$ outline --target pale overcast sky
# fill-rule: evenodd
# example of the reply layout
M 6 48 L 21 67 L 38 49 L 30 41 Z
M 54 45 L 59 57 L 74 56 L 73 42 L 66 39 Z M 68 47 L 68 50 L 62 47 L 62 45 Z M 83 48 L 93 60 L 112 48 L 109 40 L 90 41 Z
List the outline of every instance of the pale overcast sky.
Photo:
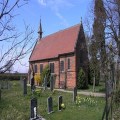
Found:
M 87 16 L 89 11 L 88 9 L 90 5 L 92 0 L 30 0 L 29 4 L 26 5 L 16 11 L 17 14 L 20 14 L 15 18 L 14 23 L 19 31 L 24 31 L 24 22 L 29 25 L 35 30 L 34 37 L 33 41 L 35 41 L 38 36 L 37 32 L 38 30 L 40 18 L 41 18 L 43 31 L 43 36 L 45 36 L 60 30 L 74 25 L 80 23 L 82 16 L 83 23 Z M 28 67 L 24 67 L 22 66 L 18 63 L 16 63 L 14 67 L 14 71 L 22 72 L 26 72 L 28 71 Z M 21 63 L 27 66 L 28 66 L 29 57 L 30 55 L 26 56 L 21 62 Z

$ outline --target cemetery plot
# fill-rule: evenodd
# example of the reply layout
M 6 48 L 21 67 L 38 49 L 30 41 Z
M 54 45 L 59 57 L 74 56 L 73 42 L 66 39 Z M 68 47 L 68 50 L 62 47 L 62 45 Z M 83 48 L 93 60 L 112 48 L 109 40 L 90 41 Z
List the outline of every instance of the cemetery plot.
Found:
M 25 77 L 23 80 L 23 94 L 26 95 L 27 93 L 27 79 Z
M 56 91 L 54 93 L 49 90 L 48 89 L 42 92 L 41 93 L 40 97 L 37 97 L 37 107 L 30 107 L 31 102 L 30 101 L 32 96 L 30 96 L 31 94 L 31 89 L 29 86 L 27 90 L 27 94 L 24 98 L 24 96 L 20 94 L 23 93 L 23 89 L 21 89 L 21 86 L 19 81 L 12 81 L 12 86 L 10 90 L 2 90 L 2 98 L 0 102 L 0 118 L 4 120 L 29 120 L 31 116 L 32 117 L 35 117 L 39 115 L 43 116 L 46 120 L 77 120 L 78 118 L 81 120 L 100 120 L 103 112 L 104 104 L 104 98 L 91 98 L 98 102 L 96 106 L 89 106 L 88 104 L 84 104 L 79 107 L 74 103 L 73 102 L 73 94 L 69 93 L 60 92 Z M 47 98 L 52 96 L 53 108 L 54 113 L 52 114 L 48 114 L 47 107 Z M 61 112 L 58 112 L 58 99 L 59 96 L 63 96 L 61 97 L 65 99 L 61 102 L 59 101 L 60 102 L 59 107 L 64 100 L 64 104 L 66 107 L 66 109 Z M 85 99 L 87 97 L 85 96 L 80 95 L 80 97 Z M 31 112 L 29 111 L 33 111 L 33 115 Z M 29 108 L 33 108 L 32 110 Z M 7 112 L 7 116 L 6 114 Z
M 77 87 L 74 87 L 73 92 L 73 101 L 75 102 L 76 101 L 77 93 Z
M 62 110 L 62 106 L 61 106 L 63 102 L 63 98 L 64 97 L 60 96 L 58 98 L 58 111 L 61 111 Z
M 47 104 L 48 114 L 52 113 L 53 111 L 53 102 L 52 97 L 49 97 L 47 100 Z
M 31 100 L 31 111 L 30 120 L 42 120 L 42 118 L 37 115 L 37 100 L 38 99 L 34 98 L 32 99 Z

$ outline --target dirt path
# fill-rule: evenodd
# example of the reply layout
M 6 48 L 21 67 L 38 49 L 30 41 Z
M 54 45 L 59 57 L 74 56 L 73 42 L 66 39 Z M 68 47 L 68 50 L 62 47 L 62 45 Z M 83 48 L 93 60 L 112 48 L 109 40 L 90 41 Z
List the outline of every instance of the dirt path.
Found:
M 95 93 L 91 92 L 80 91 L 76 93 L 78 94 L 90 96 L 103 97 L 105 97 L 105 94 L 103 93 L 99 93 L 93 92 Z M 72 91 L 70 91 L 62 89 L 55 89 L 55 90 L 63 92 L 72 93 L 74 92 Z

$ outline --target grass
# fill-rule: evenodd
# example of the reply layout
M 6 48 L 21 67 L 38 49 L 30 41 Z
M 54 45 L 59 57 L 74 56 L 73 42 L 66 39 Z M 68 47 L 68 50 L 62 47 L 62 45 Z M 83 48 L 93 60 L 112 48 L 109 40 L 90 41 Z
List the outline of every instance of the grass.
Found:
M 72 94 L 70 93 L 65 93 L 56 91 L 52 92 L 51 92 L 48 90 L 44 91 L 41 91 L 40 97 L 38 97 L 38 115 L 42 115 L 46 120 L 84 120 L 101 120 L 102 115 L 104 107 L 104 98 L 90 98 L 98 103 L 95 104 L 93 106 L 86 102 L 86 104 L 84 103 L 79 104 L 81 105 L 76 105 L 72 100 Z M 8 90 L 2 90 L 2 99 L 0 102 L 0 120 L 28 120 L 30 117 L 30 102 L 31 96 L 30 89 L 28 86 L 28 94 L 25 96 L 23 96 L 23 93 L 22 88 L 19 82 L 13 81 L 12 82 L 12 87 Z M 47 114 L 47 98 L 50 96 L 52 96 L 53 100 L 53 108 L 54 112 L 51 114 Z M 57 104 L 58 100 L 58 96 L 59 96 L 62 95 L 63 97 L 63 101 L 66 107 L 66 109 L 65 109 L 60 112 L 59 113 Z M 84 96 L 80 95 L 80 98 L 85 99 L 86 99 L 86 96 Z
M 98 86 L 95 86 L 95 92 L 105 93 L 105 83 L 104 82 L 100 82 Z M 93 85 L 90 85 L 89 84 L 88 89 L 82 89 L 82 90 L 83 91 L 85 91 L 88 92 L 86 91 L 93 92 Z M 82 91 L 80 90 L 77 91 Z

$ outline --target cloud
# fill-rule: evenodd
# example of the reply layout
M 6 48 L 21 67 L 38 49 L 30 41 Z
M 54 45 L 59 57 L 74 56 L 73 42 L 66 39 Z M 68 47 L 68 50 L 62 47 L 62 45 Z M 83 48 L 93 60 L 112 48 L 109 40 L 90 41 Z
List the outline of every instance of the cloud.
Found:
M 63 21 L 59 24 L 66 26 L 68 26 L 68 23 L 66 19 L 58 12 L 56 12 L 56 16 Z
M 46 4 L 45 0 L 38 0 L 38 3 L 43 6 L 46 6 Z
M 67 27 L 68 25 L 68 23 L 64 16 L 60 13 L 60 10 L 67 7 L 73 7 L 74 5 L 73 4 L 68 1 L 70 0 L 38 0 L 39 4 L 43 6 L 49 7 L 54 13 L 61 21 L 61 23 L 59 23 Z

